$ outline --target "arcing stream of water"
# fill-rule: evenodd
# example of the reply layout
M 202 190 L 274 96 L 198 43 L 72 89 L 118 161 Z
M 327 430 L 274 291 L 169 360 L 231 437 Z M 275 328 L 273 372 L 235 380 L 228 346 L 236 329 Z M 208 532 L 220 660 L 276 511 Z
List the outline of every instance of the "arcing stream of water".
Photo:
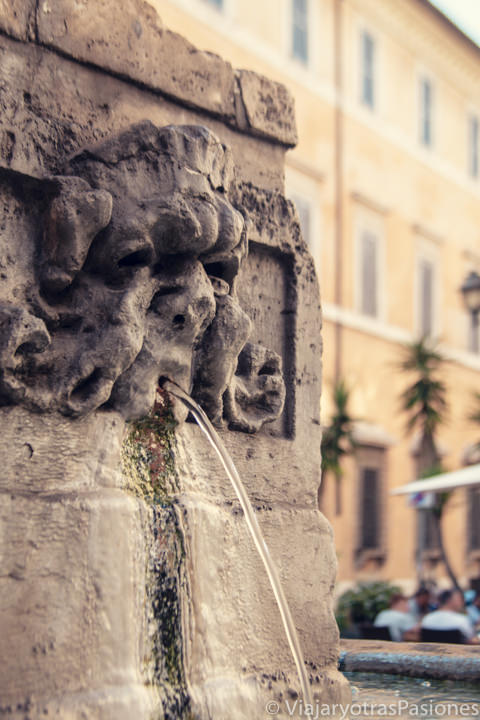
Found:
M 244 513 L 247 524 L 257 550 L 263 562 L 278 606 L 285 631 L 296 666 L 304 699 L 304 703 L 312 705 L 312 697 L 302 651 L 296 630 L 286 598 L 276 569 L 244 486 L 236 468 L 222 441 L 204 412 L 181 387 L 171 381 L 163 382 L 163 388 L 173 395 L 181 400 L 192 414 L 218 455 L 233 486 Z

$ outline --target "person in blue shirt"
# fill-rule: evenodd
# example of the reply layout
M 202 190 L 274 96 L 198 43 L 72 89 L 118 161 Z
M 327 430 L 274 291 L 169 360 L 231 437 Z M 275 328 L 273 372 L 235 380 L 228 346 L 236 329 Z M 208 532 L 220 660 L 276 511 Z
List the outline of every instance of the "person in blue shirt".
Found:
M 465 592 L 465 601 L 466 609 L 469 619 L 476 629 L 480 628 L 480 595 L 473 590 L 469 590 Z

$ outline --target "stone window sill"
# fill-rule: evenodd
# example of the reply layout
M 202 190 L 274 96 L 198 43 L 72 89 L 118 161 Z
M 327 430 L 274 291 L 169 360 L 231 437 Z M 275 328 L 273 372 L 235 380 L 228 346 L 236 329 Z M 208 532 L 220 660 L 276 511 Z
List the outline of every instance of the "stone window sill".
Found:
M 386 560 L 386 556 L 387 554 L 384 548 L 378 547 L 380 548 L 357 549 L 356 554 L 356 563 L 357 567 L 361 567 L 365 565 L 370 562 L 375 562 L 379 566 L 383 564 Z

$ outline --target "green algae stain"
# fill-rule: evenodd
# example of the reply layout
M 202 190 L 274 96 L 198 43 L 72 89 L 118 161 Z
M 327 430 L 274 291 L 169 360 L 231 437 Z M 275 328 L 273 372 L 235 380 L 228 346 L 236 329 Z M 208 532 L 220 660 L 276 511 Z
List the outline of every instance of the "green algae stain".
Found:
M 174 460 L 175 436 L 176 423 L 167 393 L 159 390 L 156 396 L 155 404 L 150 414 L 141 420 L 130 423 L 128 435 L 123 445 L 122 454 L 122 467 L 126 489 L 148 501 L 165 505 L 171 504 L 173 495 L 178 489 L 177 479 Z
M 144 661 L 146 675 L 157 688 L 162 699 L 162 720 L 177 719 L 188 720 L 193 717 L 185 678 L 182 635 L 181 595 L 187 593 L 184 567 L 185 555 L 184 538 L 179 524 L 177 502 L 179 488 L 174 455 L 176 444 L 175 431 L 177 423 L 174 418 L 168 394 L 158 389 L 154 407 L 147 417 L 129 424 L 128 433 L 122 447 L 122 467 L 125 489 L 143 500 L 151 510 L 151 521 L 148 530 L 150 549 L 146 570 L 146 588 L 151 644 Z

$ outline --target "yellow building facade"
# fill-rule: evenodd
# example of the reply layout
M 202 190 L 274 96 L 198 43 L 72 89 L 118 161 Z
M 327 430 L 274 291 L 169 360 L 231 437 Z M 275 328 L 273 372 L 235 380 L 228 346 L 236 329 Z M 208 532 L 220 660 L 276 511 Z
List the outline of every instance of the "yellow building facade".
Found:
M 238 68 L 253 69 L 285 84 L 295 97 L 299 144 L 287 154 L 286 193 L 295 200 L 306 238 L 318 268 L 324 316 L 324 387 L 322 417 L 326 424 L 332 411 L 331 389 L 336 378 L 344 377 L 351 391 L 350 413 L 356 418 L 357 452 L 345 461 L 339 496 L 335 494 L 333 478 L 327 477 L 321 507 L 333 525 L 339 563 L 339 589 L 360 580 L 386 579 L 401 582 L 407 591 L 414 589 L 420 569 L 424 577 L 445 585 L 447 579 L 435 547 L 420 547 L 417 512 L 403 498 L 390 496 L 391 489 L 415 479 L 416 438 L 407 435 L 399 398 L 409 379 L 397 369 L 403 345 L 425 334 L 435 339 L 447 359 L 442 377 L 448 388 L 449 413 L 439 435 L 445 469 L 457 469 L 474 458 L 470 447 L 480 440 L 480 430 L 467 419 L 480 385 L 480 356 L 470 317 L 459 289 L 471 271 L 480 272 L 480 49 L 425 0 L 152 0 L 166 27 L 184 35 L 199 48 L 218 53 Z M 454 570 L 464 584 L 480 576 L 480 493 L 456 490 L 447 505 L 443 521 L 447 548 Z

